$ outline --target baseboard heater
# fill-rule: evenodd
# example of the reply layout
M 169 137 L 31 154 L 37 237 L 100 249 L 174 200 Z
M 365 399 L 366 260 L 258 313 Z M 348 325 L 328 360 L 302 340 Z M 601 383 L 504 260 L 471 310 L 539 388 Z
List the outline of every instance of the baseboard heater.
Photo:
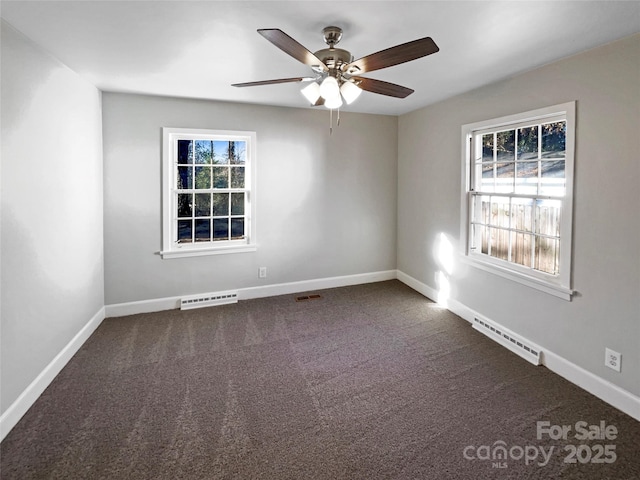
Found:
M 502 345 L 531 363 L 535 365 L 540 365 L 541 361 L 541 350 L 538 346 L 492 321 L 485 319 L 474 317 L 473 322 L 473 328 Z
M 180 310 L 187 310 L 219 305 L 237 303 L 238 301 L 238 291 L 227 291 L 225 292 L 221 292 L 201 294 L 183 297 L 180 303 Z

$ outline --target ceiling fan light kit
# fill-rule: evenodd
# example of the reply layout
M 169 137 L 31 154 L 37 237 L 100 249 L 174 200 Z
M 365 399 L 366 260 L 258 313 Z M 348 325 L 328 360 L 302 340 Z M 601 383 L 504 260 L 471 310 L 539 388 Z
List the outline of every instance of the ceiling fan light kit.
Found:
M 301 89 L 301 92 L 311 105 L 313 105 L 321 98 L 319 83 L 313 82 Z
M 324 105 L 325 107 L 331 110 L 338 109 L 343 105 L 343 101 L 339 93 L 337 94 L 339 95 L 326 99 L 325 98 Z
M 351 104 L 359 97 L 363 90 L 357 86 L 351 81 L 346 81 L 340 86 L 340 91 L 343 97 L 347 104 Z
M 392 97 L 403 98 L 413 93 L 412 89 L 391 83 L 365 77 L 356 76 L 364 73 L 389 67 L 414 60 L 438 52 L 439 48 L 431 38 L 427 37 L 386 49 L 361 58 L 355 61 L 349 51 L 334 47 L 342 39 L 342 28 L 333 26 L 323 28 L 324 39 L 329 48 L 322 49 L 312 53 L 291 37 L 279 29 L 259 29 L 258 33 L 289 55 L 310 67 L 314 73 L 315 77 L 298 77 L 232 84 L 236 87 L 243 87 L 295 82 L 312 82 L 300 90 L 312 106 L 323 105 L 330 110 L 339 109 L 344 103 L 351 104 L 359 97 L 363 90 Z
M 326 100 L 332 100 L 340 96 L 340 92 L 339 88 L 338 81 L 335 77 L 331 76 L 327 76 L 320 85 L 319 91 L 321 96 Z

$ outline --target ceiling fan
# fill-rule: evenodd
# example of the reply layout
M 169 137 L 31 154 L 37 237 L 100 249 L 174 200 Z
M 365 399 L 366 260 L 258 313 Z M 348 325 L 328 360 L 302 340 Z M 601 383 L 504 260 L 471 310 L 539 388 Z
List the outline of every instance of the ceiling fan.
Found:
M 362 74 L 404 63 L 438 52 L 439 48 L 430 37 L 423 38 L 395 46 L 366 56 L 354 61 L 350 51 L 335 47 L 342 38 L 342 28 L 334 26 L 329 26 L 323 29 L 324 39 L 329 48 L 322 49 L 312 53 L 297 41 L 279 29 L 258 29 L 258 33 L 282 50 L 297 60 L 311 67 L 314 73 L 314 77 L 294 77 L 232 84 L 236 87 L 244 87 L 296 82 L 312 82 L 301 91 L 313 106 L 323 105 L 330 109 L 340 108 L 345 100 L 349 105 L 359 96 L 362 90 L 393 97 L 404 98 L 414 92 L 412 89 L 388 82 L 360 76 Z

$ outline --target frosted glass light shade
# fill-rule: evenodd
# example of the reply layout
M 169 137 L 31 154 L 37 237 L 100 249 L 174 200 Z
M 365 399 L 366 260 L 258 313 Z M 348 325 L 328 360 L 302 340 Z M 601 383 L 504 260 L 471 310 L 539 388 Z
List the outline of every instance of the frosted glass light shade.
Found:
M 349 81 L 345 81 L 341 87 L 340 86 L 340 91 L 345 100 L 347 104 L 351 104 L 353 102 L 359 97 L 363 90 L 361 89 L 353 83 Z
M 339 95 L 332 97 L 334 98 L 325 99 L 325 101 L 324 106 L 329 109 L 336 109 L 341 107 L 343 103 L 342 99 L 339 93 L 337 94 Z
M 329 76 L 327 76 L 323 81 L 320 86 L 319 91 L 321 96 L 327 101 L 332 100 L 336 98 L 340 99 L 340 90 L 336 78 Z
M 307 86 L 302 89 L 301 92 L 309 102 L 313 105 L 317 102 L 320 97 L 320 86 L 316 82 L 312 82 Z

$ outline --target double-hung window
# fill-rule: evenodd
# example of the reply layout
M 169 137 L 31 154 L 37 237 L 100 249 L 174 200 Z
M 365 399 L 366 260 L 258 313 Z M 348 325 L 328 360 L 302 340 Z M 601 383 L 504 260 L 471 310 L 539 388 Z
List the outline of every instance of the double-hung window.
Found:
M 256 250 L 255 239 L 255 151 L 256 137 L 254 132 L 222 131 L 195 129 L 163 128 L 163 247 L 162 258 L 252 251 Z
M 575 110 L 576 105 L 572 102 L 538 110 L 463 126 L 465 172 L 462 229 L 467 239 L 465 255 L 469 262 L 479 267 L 566 299 L 571 298 L 571 243 Z

